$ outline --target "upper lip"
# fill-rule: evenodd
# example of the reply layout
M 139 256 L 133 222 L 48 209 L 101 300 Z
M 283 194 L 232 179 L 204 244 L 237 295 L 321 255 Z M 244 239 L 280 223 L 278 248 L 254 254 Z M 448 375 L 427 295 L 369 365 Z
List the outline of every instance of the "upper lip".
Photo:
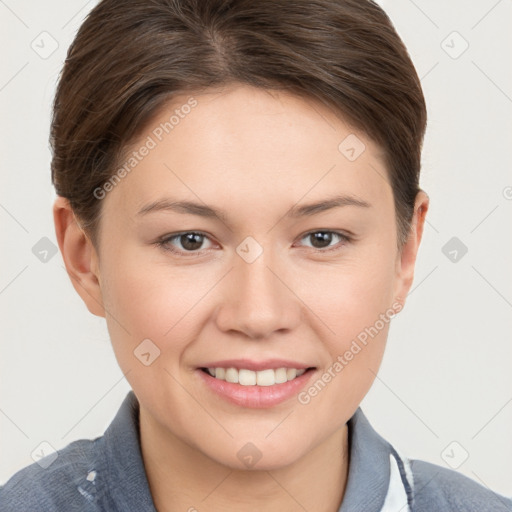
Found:
M 312 365 L 301 363 L 296 361 L 280 359 L 269 359 L 262 361 L 256 361 L 248 359 L 231 359 L 229 360 L 225 360 L 209 362 L 201 366 L 200 368 L 227 368 L 246 369 L 254 371 L 259 371 L 267 369 L 289 368 L 302 369 L 312 368 Z

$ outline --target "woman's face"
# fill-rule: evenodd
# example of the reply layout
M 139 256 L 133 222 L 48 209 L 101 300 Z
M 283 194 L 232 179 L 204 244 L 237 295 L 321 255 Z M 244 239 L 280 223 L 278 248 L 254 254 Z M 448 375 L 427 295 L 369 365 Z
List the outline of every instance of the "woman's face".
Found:
M 176 97 L 168 109 L 160 111 L 134 145 L 122 179 L 103 197 L 98 259 L 93 261 L 113 347 L 120 366 L 141 404 L 141 413 L 153 427 L 218 462 L 234 468 L 243 468 L 258 458 L 257 467 L 271 469 L 293 463 L 341 429 L 355 411 L 371 385 L 380 364 L 393 311 L 398 312 L 411 283 L 416 247 L 415 239 L 399 254 L 392 192 L 379 148 L 364 134 L 350 128 L 323 105 L 291 95 L 241 86 L 197 95 Z M 222 380 L 223 370 L 217 370 L 218 380 L 207 373 L 207 367 L 228 368 L 228 380 L 240 379 L 246 385 Z M 306 206 L 338 200 L 335 207 Z M 310 369 L 293 380 L 294 369 Z M 263 385 L 252 385 L 254 377 Z

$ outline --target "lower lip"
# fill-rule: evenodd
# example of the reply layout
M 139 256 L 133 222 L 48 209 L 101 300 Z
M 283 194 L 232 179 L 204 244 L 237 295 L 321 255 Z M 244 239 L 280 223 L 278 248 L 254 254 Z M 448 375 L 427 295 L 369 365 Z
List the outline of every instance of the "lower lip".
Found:
M 245 386 L 235 383 L 231 383 L 213 377 L 201 369 L 196 369 L 200 377 L 203 381 L 210 389 L 230 402 L 239 406 L 253 408 L 266 408 L 274 406 L 284 402 L 297 394 L 306 384 L 315 372 L 313 369 L 308 370 L 303 374 L 290 381 L 270 386 Z

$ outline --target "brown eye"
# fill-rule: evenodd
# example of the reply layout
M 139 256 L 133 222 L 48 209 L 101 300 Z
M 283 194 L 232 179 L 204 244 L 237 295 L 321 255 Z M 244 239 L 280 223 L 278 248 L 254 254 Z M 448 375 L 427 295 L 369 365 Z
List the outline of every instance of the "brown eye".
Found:
M 330 245 L 334 235 L 330 232 L 316 232 L 309 235 L 312 242 L 313 247 L 318 248 L 324 248 Z
M 308 233 L 301 239 L 309 239 L 311 242 L 311 247 L 320 251 L 323 252 L 333 249 L 341 248 L 344 243 L 350 241 L 350 239 L 347 235 L 335 231 L 323 230 L 319 230 L 312 232 Z M 331 245 L 333 241 L 339 243 L 336 245 Z M 341 247 L 336 247 L 338 245 Z
M 182 245 L 186 250 L 193 251 L 198 249 L 202 246 L 204 236 L 200 234 L 196 233 L 185 233 L 187 234 L 180 235 L 178 239 Z
M 189 253 L 194 254 L 199 253 L 204 249 L 203 244 L 204 240 L 208 238 L 205 234 L 197 232 L 187 232 L 169 236 L 168 236 L 157 242 L 158 246 L 164 249 L 172 252 L 184 254 Z

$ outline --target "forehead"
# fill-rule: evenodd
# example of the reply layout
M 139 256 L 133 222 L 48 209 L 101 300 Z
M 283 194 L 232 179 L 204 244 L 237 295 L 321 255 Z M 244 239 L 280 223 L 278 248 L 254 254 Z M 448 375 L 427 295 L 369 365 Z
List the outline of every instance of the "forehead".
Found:
M 170 196 L 199 200 L 226 208 L 240 204 L 253 204 L 255 209 L 296 203 L 303 198 L 306 202 L 335 192 L 352 194 L 372 202 L 389 199 L 391 194 L 381 148 L 363 133 L 355 129 L 320 102 L 281 91 L 272 91 L 241 85 L 176 96 L 156 113 L 136 140 L 127 150 L 123 164 L 129 172 L 108 195 L 107 203 L 133 211 L 147 203 Z

